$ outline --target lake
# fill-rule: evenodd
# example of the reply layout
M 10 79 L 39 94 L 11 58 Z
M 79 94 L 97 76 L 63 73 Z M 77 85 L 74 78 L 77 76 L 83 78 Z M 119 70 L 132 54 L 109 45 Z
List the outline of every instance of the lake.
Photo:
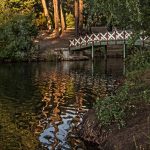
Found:
M 98 98 L 103 97 L 114 90 L 117 81 L 121 79 L 124 72 L 122 59 L 113 59 L 107 59 L 107 63 L 102 59 L 96 59 L 94 62 L 90 61 L 79 61 L 69 62 L 70 61 L 59 62 L 25 63 L 0 64 L 0 115 L 1 119 L 0 124 L 0 132 L 1 136 L 0 141 L 0 146 L 3 150 L 11 148 L 11 150 L 20 149 L 23 144 L 19 142 L 15 144 L 16 139 L 20 140 L 27 138 L 28 136 L 32 138 L 32 133 L 39 142 L 37 148 L 38 150 L 45 149 L 51 150 L 56 149 L 66 150 L 79 149 L 88 149 L 82 140 L 77 136 L 76 131 L 84 115 L 93 105 L 97 97 Z M 28 135 L 23 133 L 23 132 L 28 133 Z M 22 139 L 18 139 L 19 136 Z

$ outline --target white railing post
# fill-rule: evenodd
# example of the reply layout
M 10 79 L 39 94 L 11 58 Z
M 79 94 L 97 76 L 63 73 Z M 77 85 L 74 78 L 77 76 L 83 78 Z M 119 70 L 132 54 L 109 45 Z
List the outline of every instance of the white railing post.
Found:
M 94 34 L 92 34 L 92 62 L 94 59 Z
M 79 41 L 80 45 L 79 43 L 81 49 L 81 37 L 80 35 Z
M 108 30 L 106 35 L 107 41 L 107 46 L 108 44 Z
M 115 32 L 115 44 L 117 44 L 116 35 L 116 29 Z
M 87 37 L 88 39 L 87 35 L 86 33 L 86 46 L 87 46 L 87 42 L 88 40 Z

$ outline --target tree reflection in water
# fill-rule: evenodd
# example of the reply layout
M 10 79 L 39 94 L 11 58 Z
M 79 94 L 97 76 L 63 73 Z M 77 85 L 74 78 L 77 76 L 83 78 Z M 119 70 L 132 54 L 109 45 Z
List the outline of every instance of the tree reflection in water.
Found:
M 83 114 L 88 110 L 87 103 L 91 108 L 91 103 L 92 103 L 96 96 L 102 96 L 106 95 L 106 85 L 104 80 L 100 80 L 99 78 L 93 78 L 89 76 L 70 73 L 70 75 L 65 74 L 57 72 L 51 72 L 51 74 L 49 74 L 49 78 L 47 78 L 47 83 L 41 90 L 43 95 L 43 99 L 44 105 L 42 109 L 42 113 L 41 118 L 38 125 L 36 126 L 35 133 L 40 133 L 39 138 L 43 145 L 49 149 L 67 149 L 76 148 L 77 146 L 84 147 L 83 144 L 71 131 L 75 129 L 80 123 L 82 119 Z M 42 77 L 45 81 L 44 73 Z

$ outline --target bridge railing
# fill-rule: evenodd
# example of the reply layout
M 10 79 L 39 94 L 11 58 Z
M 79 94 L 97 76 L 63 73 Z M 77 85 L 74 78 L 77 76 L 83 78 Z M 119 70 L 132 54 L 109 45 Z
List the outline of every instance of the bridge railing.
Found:
M 129 39 L 133 34 L 133 32 L 131 31 L 122 31 L 120 32 L 116 30 L 113 32 L 107 32 L 103 34 L 102 33 L 94 34 L 94 33 L 90 35 L 86 35 L 83 37 L 80 36 L 79 38 L 75 38 L 69 41 L 69 47 L 85 46 L 89 46 L 87 45 L 92 44 L 99 42 L 100 42 L 101 45 L 101 42 L 107 42 L 107 44 L 111 41 L 125 41 Z M 146 37 L 141 36 L 140 39 L 142 41 L 146 40 L 148 38 Z

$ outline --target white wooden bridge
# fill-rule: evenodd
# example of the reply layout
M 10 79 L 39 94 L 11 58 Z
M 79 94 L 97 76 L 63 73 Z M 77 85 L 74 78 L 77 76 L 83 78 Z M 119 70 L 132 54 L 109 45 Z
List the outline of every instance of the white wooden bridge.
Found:
M 107 46 L 110 45 L 124 45 L 123 56 L 125 58 L 126 49 L 126 45 L 128 45 L 133 36 L 134 35 L 132 31 L 118 31 L 116 30 L 112 32 L 107 32 L 103 34 L 101 33 L 94 34 L 94 33 L 90 35 L 85 35 L 84 37 L 80 36 L 79 38 L 75 38 L 69 41 L 69 47 L 70 51 L 82 50 L 88 48 L 88 47 L 92 47 L 92 58 L 93 60 L 94 46 L 105 46 L 107 50 Z M 146 41 L 149 40 L 149 37 L 140 35 L 136 40 L 135 39 L 134 45 L 144 46 L 148 46 L 147 45 Z

